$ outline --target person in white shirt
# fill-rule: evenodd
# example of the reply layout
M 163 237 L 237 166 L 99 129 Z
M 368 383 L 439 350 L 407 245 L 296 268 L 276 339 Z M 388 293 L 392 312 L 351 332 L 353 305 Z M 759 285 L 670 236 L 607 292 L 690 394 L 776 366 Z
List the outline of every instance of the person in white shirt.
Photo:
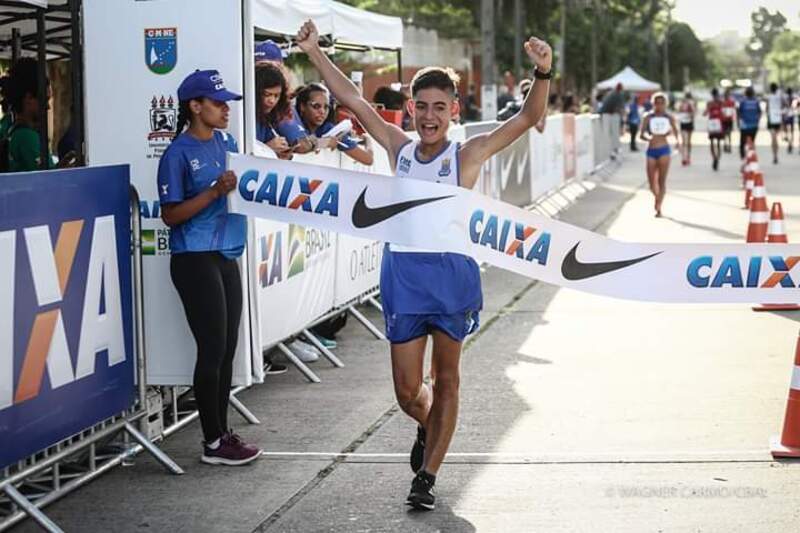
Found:
M 767 112 L 767 123 L 771 136 L 772 143 L 773 161 L 774 165 L 778 163 L 778 137 L 779 133 L 783 127 L 784 98 L 779 89 L 777 83 L 770 83 L 770 93 L 766 96 Z

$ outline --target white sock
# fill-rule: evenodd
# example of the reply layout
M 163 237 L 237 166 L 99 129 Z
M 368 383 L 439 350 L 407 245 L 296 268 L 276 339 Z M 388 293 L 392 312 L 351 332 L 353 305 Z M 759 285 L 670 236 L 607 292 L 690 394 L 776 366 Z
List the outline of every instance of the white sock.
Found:
M 220 438 L 219 438 L 214 441 L 210 443 L 206 444 L 206 446 L 210 449 L 215 450 L 220 447 L 221 442 Z

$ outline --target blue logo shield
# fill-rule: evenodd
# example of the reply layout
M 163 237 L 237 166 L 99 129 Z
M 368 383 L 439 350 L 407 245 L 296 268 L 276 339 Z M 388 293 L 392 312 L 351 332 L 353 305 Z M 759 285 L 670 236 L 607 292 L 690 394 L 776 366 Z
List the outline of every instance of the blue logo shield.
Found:
M 156 74 L 166 74 L 172 71 L 176 65 L 177 61 L 177 28 L 152 28 L 144 30 L 145 42 L 145 63 L 152 72 Z

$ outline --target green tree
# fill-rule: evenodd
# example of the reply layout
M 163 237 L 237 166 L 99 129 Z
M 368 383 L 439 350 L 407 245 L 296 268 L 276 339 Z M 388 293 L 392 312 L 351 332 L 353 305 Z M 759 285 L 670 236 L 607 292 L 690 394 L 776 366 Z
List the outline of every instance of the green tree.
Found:
M 748 54 L 758 66 L 762 66 L 766 57 L 772 49 L 775 39 L 782 33 L 788 30 L 786 28 L 787 19 L 779 10 L 772 13 L 764 7 L 761 7 L 751 14 L 752 30 L 752 35 L 746 49 Z
M 628 65 L 654 80 L 660 80 L 662 72 L 659 41 L 663 38 L 666 27 L 666 4 L 664 0 L 523 0 L 523 36 L 533 35 L 545 39 L 556 49 L 560 38 L 561 9 L 566 9 L 566 40 L 564 47 L 566 62 L 566 72 L 557 72 L 556 76 L 569 89 L 585 94 L 590 92 L 592 44 L 592 29 L 596 36 L 597 76 L 601 81 Z M 441 36 L 476 40 L 480 38 L 480 2 L 473 0 L 343 0 L 350 5 L 402 18 L 406 23 L 437 30 Z M 516 41 L 514 34 L 514 0 L 496 0 L 496 60 L 499 72 L 513 69 L 514 49 L 523 45 Z M 704 70 L 687 59 L 693 75 Z
M 684 90 L 686 82 L 706 80 L 709 74 L 709 65 L 706 55 L 706 49 L 697 37 L 691 27 L 684 23 L 673 23 L 669 28 L 668 35 L 669 61 L 671 85 L 672 90 Z M 684 76 L 688 71 L 688 79 Z
M 750 58 L 743 49 L 722 50 L 712 43 L 704 43 L 708 66 L 707 75 L 705 81 L 711 86 L 716 86 L 723 79 L 728 79 L 733 80 L 745 78 L 752 78 L 754 74 L 753 69 L 752 62 Z
M 796 32 L 786 31 L 777 36 L 773 43 L 772 49 L 767 55 L 765 59 L 765 63 L 770 72 L 770 81 L 775 81 L 782 85 L 792 85 L 797 84 L 800 79 L 800 33 Z

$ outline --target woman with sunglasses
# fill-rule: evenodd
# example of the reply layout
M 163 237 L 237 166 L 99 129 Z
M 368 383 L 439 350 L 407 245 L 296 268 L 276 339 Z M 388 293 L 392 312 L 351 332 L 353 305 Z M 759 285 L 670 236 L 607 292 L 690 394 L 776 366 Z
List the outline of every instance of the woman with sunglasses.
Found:
M 370 167 L 374 160 L 372 148 L 367 144 L 361 148 L 357 139 L 346 134 L 339 137 L 325 137 L 324 135 L 334 127 L 334 123 L 329 117 L 331 108 L 329 91 L 323 85 L 312 83 L 299 90 L 296 96 L 296 103 L 299 116 L 305 128 L 314 135 L 310 137 L 312 144 L 316 145 L 317 150 L 328 148 L 332 149 L 337 148 L 357 162 Z

